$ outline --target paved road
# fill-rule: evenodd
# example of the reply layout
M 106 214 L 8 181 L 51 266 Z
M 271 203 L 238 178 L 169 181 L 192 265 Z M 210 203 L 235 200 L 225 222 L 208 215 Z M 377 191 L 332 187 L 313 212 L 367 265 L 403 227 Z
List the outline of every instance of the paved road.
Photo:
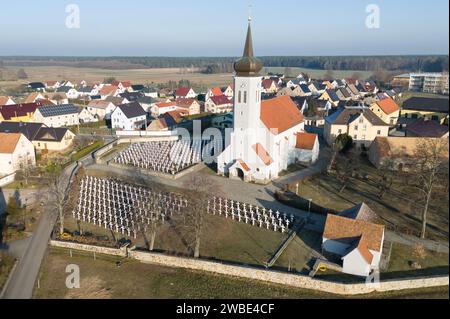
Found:
M 50 236 L 57 219 L 56 214 L 52 213 L 51 208 L 47 207 L 45 208 L 41 216 L 37 226 L 26 247 L 25 251 L 22 256 L 19 256 L 19 260 L 10 280 L 3 296 L 4 299 L 28 299 L 32 298 L 33 290 L 40 268 L 41 263 L 46 252 Z M 74 164 L 63 170 L 62 177 L 66 184 L 69 184 L 70 173 L 75 166 Z M 22 251 L 24 248 L 22 245 Z

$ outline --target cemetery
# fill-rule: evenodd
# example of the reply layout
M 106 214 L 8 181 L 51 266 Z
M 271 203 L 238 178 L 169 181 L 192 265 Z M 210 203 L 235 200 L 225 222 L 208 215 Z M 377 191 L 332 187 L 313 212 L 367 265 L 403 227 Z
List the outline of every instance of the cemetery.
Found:
M 180 141 L 163 141 L 139 143 L 134 143 L 125 149 L 120 151 L 113 159 L 111 163 L 120 165 L 129 166 L 170 175 L 174 175 L 201 162 L 202 160 L 202 151 L 206 149 L 207 141 L 198 140 L 188 141 L 178 140 Z
M 66 218 L 65 225 L 68 233 L 80 235 L 88 233 L 99 238 L 110 238 L 131 240 L 133 246 L 145 249 L 145 234 L 153 225 L 157 224 L 157 232 L 154 250 L 171 255 L 191 256 L 190 236 L 183 224 L 184 211 L 190 202 L 180 192 L 161 190 L 155 183 L 155 187 L 133 185 L 116 179 L 95 177 L 88 175 L 80 178 L 76 196 L 71 213 Z M 201 257 L 206 259 L 259 266 L 264 267 L 288 236 L 296 223 L 294 216 L 257 206 L 235 201 L 221 197 L 211 197 L 207 204 L 207 214 L 205 214 L 205 226 L 202 234 Z M 276 265 L 276 269 L 289 270 L 296 264 L 296 271 L 307 273 L 309 262 L 312 256 L 312 249 L 309 245 L 310 241 L 320 242 L 320 234 L 306 231 L 298 233 L 296 249 L 289 252 L 288 258 L 280 258 Z M 96 244 L 104 246 L 104 242 L 98 240 Z

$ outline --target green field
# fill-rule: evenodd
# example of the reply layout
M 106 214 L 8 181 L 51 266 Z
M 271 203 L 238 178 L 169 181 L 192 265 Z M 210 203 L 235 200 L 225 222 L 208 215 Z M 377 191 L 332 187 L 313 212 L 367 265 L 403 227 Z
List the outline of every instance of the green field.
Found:
M 110 299 L 114 298 L 137 299 L 159 299 L 170 298 L 179 299 L 183 298 L 196 299 L 204 298 L 211 299 L 308 299 L 341 298 L 341 296 L 278 285 L 267 284 L 260 282 L 193 271 L 139 263 L 135 261 L 106 256 L 97 255 L 95 261 L 91 254 L 76 251 L 72 251 L 72 259 L 67 250 L 51 249 L 42 264 L 39 280 L 39 288 L 35 287 L 34 298 L 42 299 L 46 298 L 95 299 Z M 448 299 L 448 287 L 434 288 L 359 296 L 352 298 L 437 298 Z M 70 290 L 66 288 L 65 282 L 67 274 L 65 270 L 68 264 L 77 264 L 80 268 L 80 289 Z M 121 266 L 117 267 L 117 262 L 122 262 Z

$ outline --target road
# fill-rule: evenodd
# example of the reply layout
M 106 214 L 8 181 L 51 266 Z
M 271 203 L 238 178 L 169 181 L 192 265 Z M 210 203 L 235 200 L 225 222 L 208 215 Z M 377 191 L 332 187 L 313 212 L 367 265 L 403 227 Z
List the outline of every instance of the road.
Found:
M 28 240 L 28 245 L 24 243 L 26 247 L 25 251 L 22 256 L 13 256 L 19 259 L 17 265 L 6 288 L 2 298 L 7 299 L 28 299 L 32 298 L 33 290 L 40 268 L 40 266 L 46 252 L 50 236 L 57 219 L 56 214 L 52 213 L 51 208 L 46 207 L 43 212 L 36 228 L 33 234 Z M 61 175 L 65 185 L 69 185 L 70 175 L 76 164 L 72 164 L 63 171 Z M 24 248 L 23 243 L 20 247 L 22 251 Z M 16 250 L 15 253 L 17 255 L 20 250 Z

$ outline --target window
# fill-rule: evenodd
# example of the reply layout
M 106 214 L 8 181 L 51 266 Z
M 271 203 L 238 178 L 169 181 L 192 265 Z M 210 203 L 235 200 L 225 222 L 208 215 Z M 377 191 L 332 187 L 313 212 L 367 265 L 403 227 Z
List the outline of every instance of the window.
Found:
M 437 116 L 433 116 L 432 115 L 431 120 L 435 121 L 439 121 L 439 117 Z
M 241 103 L 242 99 L 242 93 L 240 90 L 238 93 L 238 102 Z
M 244 103 L 247 103 L 247 91 L 245 91 L 244 94 Z
M 412 114 L 411 118 L 416 119 L 418 119 L 418 114 Z
M 377 133 L 377 135 L 381 135 L 381 130 L 378 130 Z
M 354 130 L 355 128 L 356 132 L 358 130 L 358 126 L 355 126 Z
M 340 128 L 338 131 L 338 134 L 342 134 L 342 130 Z

